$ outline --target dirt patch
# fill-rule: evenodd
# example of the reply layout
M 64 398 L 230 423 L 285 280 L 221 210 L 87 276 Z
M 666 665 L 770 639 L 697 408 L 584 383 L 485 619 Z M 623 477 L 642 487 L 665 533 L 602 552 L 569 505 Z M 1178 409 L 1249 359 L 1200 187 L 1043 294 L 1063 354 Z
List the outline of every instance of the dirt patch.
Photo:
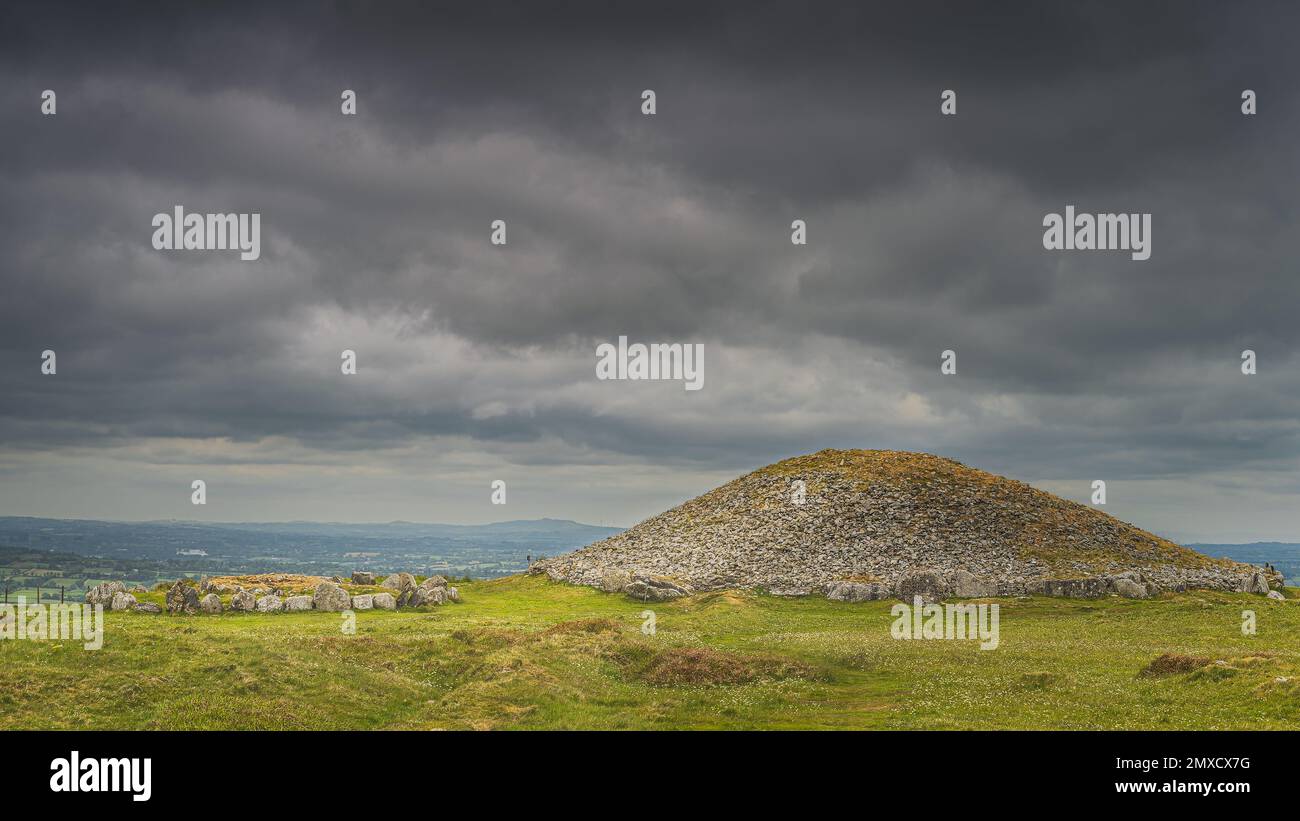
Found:
M 1207 658 L 1190 656 L 1176 653 L 1164 653 L 1156 658 L 1138 674 L 1142 677 L 1164 677 L 1189 673 L 1201 668 L 1212 662 Z

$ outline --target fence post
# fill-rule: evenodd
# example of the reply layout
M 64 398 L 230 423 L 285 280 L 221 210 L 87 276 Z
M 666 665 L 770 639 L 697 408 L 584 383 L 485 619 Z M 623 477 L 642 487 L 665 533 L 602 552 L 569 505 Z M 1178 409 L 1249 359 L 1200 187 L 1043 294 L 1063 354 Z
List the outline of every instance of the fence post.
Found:
M 65 585 L 60 585 L 60 604 L 63 604 L 65 600 Z

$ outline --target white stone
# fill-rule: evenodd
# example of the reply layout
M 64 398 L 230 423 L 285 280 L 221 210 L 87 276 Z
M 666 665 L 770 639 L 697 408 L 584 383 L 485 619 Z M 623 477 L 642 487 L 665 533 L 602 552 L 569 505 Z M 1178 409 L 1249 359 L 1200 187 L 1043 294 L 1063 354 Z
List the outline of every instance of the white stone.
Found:
M 259 612 L 279 612 L 282 608 L 282 600 L 278 596 L 271 594 L 258 599 L 256 603 L 256 610 Z

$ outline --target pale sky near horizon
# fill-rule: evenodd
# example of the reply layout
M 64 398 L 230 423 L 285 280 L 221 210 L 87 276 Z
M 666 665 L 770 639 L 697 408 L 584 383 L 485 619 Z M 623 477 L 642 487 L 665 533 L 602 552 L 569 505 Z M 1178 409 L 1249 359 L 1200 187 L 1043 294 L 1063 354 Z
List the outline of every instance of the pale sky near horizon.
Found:
M 371 15 L 347 5 L 151 9 L 149 14 L 8 2 L 0 23 L 0 515 L 140 519 L 482 522 L 547 517 L 625 527 L 768 462 L 829 447 L 935 452 L 1086 503 L 1094 478 L 1107 481 L 1107 513 L 1182 542 L 1300 541 L 1300 281 L 1296 268 L 1300 56 L 1291 43 L 1300 11 L 1286 4 L 998 4 L 994 7 L 791 3 L 513 6 L 472 9 L 397 2 Z M 195 212 L 260 212 L 262 256 L 153 250 L 151 218 L 179 204 Z M 1044 250 L 1042 217 L 1070 205 L 1082 211 L 1151 213 L 1152 256 Z M 704 387 L 595 379 L 595 347 L 617 339 L 704 344 Z M 807 221 L 808 245 L 790 244 L 791 220 Z M 189 504 L 193 479 L 207 481 L 207 506 Z M 340 374 L 341 350 L 357 351 L 358 374 Z M 957 375 L 940 374 L 940 351 L 957 351 Z M 340 113 L 341 90 L 357 91 L 357 115 Z M 957 115 L 940 114 L 942 90 L 957 91 Z M 507 245 L 488 241 L 494 219 L 508 222 Z M 1257 92 L 1258 114 L 1241 114 L 1241 90 Z M 42 350 L 57 351 L 58 374 L 41 374 Z M 1257 351 L 1258 374 L 1242 375 L 1240 353 Z M 42 90 L 57 91 L 57 114 L 41 115 Z M 507 505 L 490 504 L 494 479 L 507 481 Z M 657 113 L 642 115 L 642 90 L 656 91 Z

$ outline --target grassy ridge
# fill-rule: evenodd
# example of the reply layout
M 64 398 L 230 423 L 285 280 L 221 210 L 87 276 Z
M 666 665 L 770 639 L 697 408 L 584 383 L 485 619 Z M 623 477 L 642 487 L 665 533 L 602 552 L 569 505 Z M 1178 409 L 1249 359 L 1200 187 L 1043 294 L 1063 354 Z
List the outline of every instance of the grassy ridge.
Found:
M 643 603 L 529 576 L 460 585 L 466 603 L 422 611 L 358 612 L 356 635 L 342 635 L 340 614 L 310 613 L 177 617 L 108 613 L 104 649 L 88 653 L 76 642 L 0 641 L 0 728 L 238 729 L 737 728 L 1170 728 L 1293 728 L 1300 725 L 1300 605 L 1243 594 L 1189 593 L 1149 600 L 1001 600 L 1001 646 L 982 652 L 976 642 L 893 640 L 889 602 L 853 604 L 719 592 L 656 606 L 657 635 L 641 634 Z M 1221 661 L 1163 677 L 1138 674 L 1164 652 Z M 1242 609 L 1258 613 L 1258 635 L 1241 635 Z

